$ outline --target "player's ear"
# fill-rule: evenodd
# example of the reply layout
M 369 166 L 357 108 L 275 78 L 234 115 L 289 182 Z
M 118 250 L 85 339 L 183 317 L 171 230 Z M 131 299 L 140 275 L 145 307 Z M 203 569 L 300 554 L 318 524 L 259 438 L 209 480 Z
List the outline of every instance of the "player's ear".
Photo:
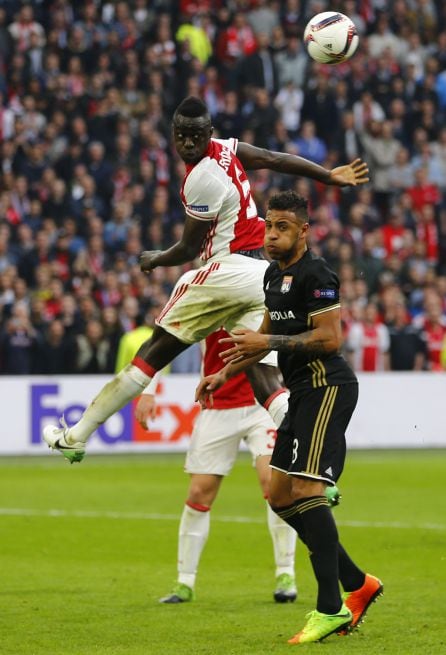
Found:
M 210 131 L 210 135 L 211 137 L 214 131 L 214 128 L 211 124 Z

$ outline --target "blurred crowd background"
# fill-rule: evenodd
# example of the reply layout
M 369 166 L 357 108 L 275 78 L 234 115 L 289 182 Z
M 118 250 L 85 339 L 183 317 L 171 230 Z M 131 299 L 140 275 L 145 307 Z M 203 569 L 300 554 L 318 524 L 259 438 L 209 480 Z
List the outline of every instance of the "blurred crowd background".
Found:
M 446 370 L 446 3 L 442 0 L 229 0 L 136 0 L 130 1 L 0 0 L 0 372 L 4 374 L 102 373 L 115 371 L 117 351 L 124 335 L 150 328 L 184 267 L 157 269 L 148 277 L 139 271 L 138 256 L 142 250 L 167 248 L 181 236 L 183 216 L 179 193 L 184 168 L 170 141 L 170 119 L 177 104 L 189 93 L 203 98 L 208 105 L 218 138 L 235 137 L 261 147 L 299 154 L 330 168 L 362 156 L 370 166 L 371 182 L 365 188 L 341 190 L 263 170 L 249 175 L 260 215 L 264 214 L 269 195 L 278 190 L 292 187 L 309 199 L 312 223 L 311 246 L 337 270 L 342 284 L 345 353 L 356 370 Z M 342 11 L 355 21 L 360 37 L 360 49 L 349 62 L 332 67 L 313 63 L 302 45 L 302 33 L 309 17 L 326 9 Z M 181 357 L 171 366 L 174 372 L 196 372 L 200 359 L 198 346 Z

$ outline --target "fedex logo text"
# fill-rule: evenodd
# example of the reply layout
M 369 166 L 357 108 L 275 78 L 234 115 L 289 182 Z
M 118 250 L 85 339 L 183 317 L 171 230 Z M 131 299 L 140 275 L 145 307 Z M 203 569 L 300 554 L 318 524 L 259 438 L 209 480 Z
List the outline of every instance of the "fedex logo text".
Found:
M 42 441 L 41 437 L 42 429 L 46 423 L 58 423 L 60 416 L 64 415 L 67 424 L 71 425 L 78 421 L 87 405 L 75 403 L 63 406 L 58 403 L 59 385 L 55 384 L 40 384 L 31 386 L 31 443 L 36 444 Z M 111 444 L 117 441 L 132 441 L 132 425 L 131 406 L 126 406 L 116 413 L 119 420 L 117 430 L 109 431 L 108 422 L 100 426 L 97 431 L 98 437 L 105 443 Z
M 149 431 L 144 430 L 136 421 L 134 417 L 134 407 L 137 399 L 120 410 L 96 430 L 95 437 L 104 444 L 111 445 L 119 443 L 151 443 L 155 444 L 177 442 L 189 437 L 192 431 L 195 418 L 200 411 L 197 403 L 185 406 L 175 402 L 168 402 L 163 396 L 163 386 L 159 385 L 157 396 L 157 418 L 148 424 L 152 427 Z M 78 391 L 68 395 L 62 392 L 61 384 L 30 384 L 30 432 L 32 444 L 42 444 L 42 428 L 49 423 L 58 424 L 59 419 L 63 414 L 68 425 L 76 423 L 85 410 L 87 403 L 86 399 L 79 400 L 79 396 L 84 395 Z M 70 397 L 74 400 L 66 400 Z

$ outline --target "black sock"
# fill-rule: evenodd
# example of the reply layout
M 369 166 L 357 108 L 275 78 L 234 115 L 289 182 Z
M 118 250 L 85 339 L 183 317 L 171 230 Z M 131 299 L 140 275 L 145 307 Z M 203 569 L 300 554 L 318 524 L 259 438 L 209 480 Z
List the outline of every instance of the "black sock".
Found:
M 351 559 L 341 544 L 339 542 L 338 546 L 339 574 L 339 578 L 343 587 L 346 592 L 354 591 L 362 587 L 365 581 L 365 573 L 360 569 L 357 566 Z
M 283 520 L 296 530 L 300 538 L 307 546 L 310 552 L 310 558 L 318 585 L 317 611 L 328 614 L 335 614 L 339 612 L 342 605 L 338 579 L 338 537 L 337 530 L 326 496 L 316 496 L 300 500 L 290 506 L 277 508 L 272 508 Z
M 303 525 L 298 507 L 293 503 L 292 505 L 281 507 L 275 507 L 271 506 L 271 509 L 285 522 L 296 531 L 300 539 L 305 543 L 306 543 Z
M 310 558 L 318 586 L 317 611 L 327 614 L 335 614 L 339 612 L 342 606 L 338 578 L 338 534 L 334 519 L 325 496 L 315 496 L 299 501 L 298 505 L 304 529 L 306 540 L 310 553 Z

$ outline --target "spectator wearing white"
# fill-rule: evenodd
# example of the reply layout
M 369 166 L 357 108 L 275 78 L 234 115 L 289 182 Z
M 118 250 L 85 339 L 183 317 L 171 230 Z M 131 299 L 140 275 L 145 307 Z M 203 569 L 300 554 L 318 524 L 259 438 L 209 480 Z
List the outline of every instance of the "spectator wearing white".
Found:
M 266 33 L 270 38 L 274 28 L 279 25 L 279 16 L 277 10 L 271 8 L 269 0 L 257 0 L 253 9 L 250 10 L 247 15 L 247 19 L 255 34 L 261 33 Z
M 383 13 L 378 18 L 375 31 L 368 37 L 368 45 L 370 58 L 377 59 L 382 55 L 385 50 L 390 50 L 395 58 L 400 62 L 402 62 L 407 52 L 408 46 L 406 41 L 392 32 L 389 26 L 389 19 L 387 14 Z
M 413 168 L 410 158 L 410 154 L 407 148 L 401 145 L 397 151 L 394 164 L 388 173 L 389 185 L 397 191 L 400 191 L 408 188 L 412 186 L 414 181 Z
M 280 89 L 274 101 L 275 106 L 279 110 L 283 123 L 288 131 L 291 133 L 296 133 L 300 126 L 301 118 L 301 112 L 304 99 L 304 95 L 301 88 L 297 88 L 295 84 L 292 80 L 288 80 Z
M 381 122 L 371 120 L 369 129 L 360 135 L 361 142 L 372 172 L 371 179 L 372 185 L 377 203 L 385 211 L 387 210 L 393 190 L 389 180 L 389 175 L 396 162 L 397 154 L 400 148 L 400 142 L 394 138 L 392 123 L 388 120 Z
M 29 140 L 37 139 L 45 127 L 47 122 L 44 114 L 38 111 L 35 98 L 30 95 L 26 95 L 23 99 L 23 112 L 22 117 L 26 138 Z
M 362 371 L 373 372 L 389 370 L 389 355 L 390 339 L 388 329 L 384 323 L 379 319 L 377 305 L 371 301 L 364 309 L 359 309 L 359 318 L 351 324 L 347 335 L 346 342 L 347 356 L 350 364 L 355 371 Z
M 300 39 L 292 35 L 287 42 L 287 49 L 276 54 L 274 58 L 280 87 L 291 80 L 297 88 L 301 88 L 304 84 L 309 61 L 308 56 L 303 47 Z
M 439 150 L 434 148 L 432 142 L 426 142 L 420 145 L 420 152 L 412 158 L 411 163 L 413 171 L 423 167 L 427 169 L 427 178 L 428 182 L 435 185 L 444 190 L 446 187 L 446 162 L 442 160 L 439 154 Z
M 15 114 L 13 110 L 9 107 L 7 101 L 4 97 L 3 93 L 0 92 L 0 136 L 3 143 L 8 140 L 13 138 L 15 134 Z M 3 158 L 5 154 L 3 151 Z
M 38 37 L 38 44 L 42 46 L 45 44 L 45 36 L 43 26 L 34 20 L 33 9 L 31 5 L 24 5 L 20 10 L 16 17 L 16 19 L 9 27 L 9 32 L 16 43 L 16 47 L 19 52 L 24 52 L 28 50 L 31 44 L 31 34 L 35 33 Z
M 409 36 L 407 41 L 408 47 L 408 51 L 404 58 L 404 66 L 413 65 L 415 68 L 415 76 L 417 80 L 422 80 L 425 70 L 425 63 L 428 56 L 428 49 L 422 44 L 420 35 L 416 32 L 412 32 Z
M 354 125 L 357 132 L 363 132 L 366 128 L 370 120 L 372 120 L 380 122 L 385 120 L 386 116 L 384 111 L 380 104 L 374 100 L 372 94 L 366 89 L 361 95 L 359 100 L 355 101 L 353 105 Z
M 440 131 L 439 137 L 437 141 L 430 143 L 431 151 L 434 158 L 439 160 L 441 163 L 443 180 L 440 186 L 443 189 L 446 182 L 446 127 L 443 127 Z

